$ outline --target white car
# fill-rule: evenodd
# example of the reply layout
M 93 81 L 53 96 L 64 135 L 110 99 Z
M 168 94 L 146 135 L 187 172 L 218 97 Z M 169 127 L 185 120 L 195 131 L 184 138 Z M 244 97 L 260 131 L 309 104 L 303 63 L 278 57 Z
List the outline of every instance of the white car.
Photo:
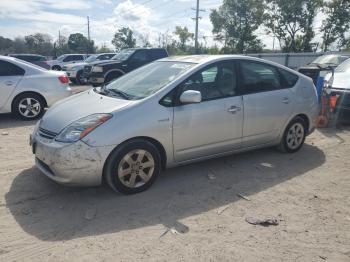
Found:
M 53 70 L 60 71 L 64 65 L 73 63 L 80 62 L 84 61 L 88 56 L 89 55 L 81 54 L 67 54 L 59 56 L 57 59 L 47 61 L 47 63 L 51 68 Z
M 71 88 L 69 86 L 69 80 L 64 72 L 60 72 L 50 71 L 22 60 L 6 56 L 0 56 L 0 113 L 12 113 L 25 120 L 31 120 L 39 118 L 43 115 L 45 108 L 50 106 L 59 100 L 67 97 L 72 94 Z

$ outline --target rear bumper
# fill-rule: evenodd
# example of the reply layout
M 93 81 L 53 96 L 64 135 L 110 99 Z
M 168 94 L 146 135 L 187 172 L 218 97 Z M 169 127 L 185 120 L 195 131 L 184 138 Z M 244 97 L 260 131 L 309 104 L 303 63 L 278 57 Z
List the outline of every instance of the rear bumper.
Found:
M 47 104 L 48 108 L 58 101 L 68 97 L 72 95 L 73 94 L 71 89 L 68 84 L 66 87 L 61 89 L 62 90 L 57 90 L 57 91 L 53 93 L 54 92 L 50 92 L 46 94 L 45 93 L 45 97 Z

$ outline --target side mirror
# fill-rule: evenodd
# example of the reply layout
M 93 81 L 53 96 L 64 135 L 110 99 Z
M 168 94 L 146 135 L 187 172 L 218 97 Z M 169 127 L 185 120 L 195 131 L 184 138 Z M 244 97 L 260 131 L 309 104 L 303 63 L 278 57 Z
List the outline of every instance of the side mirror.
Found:
M 180 102 L 184 104 L 187 104 L 200 103 L 202 99 L 201 93 L 199 91 L 191 90 L 187 90 L 182 93 L 180 97 Z

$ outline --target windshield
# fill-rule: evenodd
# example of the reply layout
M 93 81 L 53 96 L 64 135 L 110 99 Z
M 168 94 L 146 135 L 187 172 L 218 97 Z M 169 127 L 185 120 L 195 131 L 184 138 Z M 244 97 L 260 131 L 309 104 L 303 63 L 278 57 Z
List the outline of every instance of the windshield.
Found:
M 347 59 L 347 60 L 339 65 L 335 70 L 335 72 L 350 72 L 350 59 Z
M 92 62 L 96 61 L 96 60 L 98 57 L 98 55 L 93 55 L 89 56 L 89 57 L 85 59 L 85 62 Z
M 178 62 L 170 61 L 160 62 L 162 61 L 157 61 L 152 63 L 131 72 L 121 77 L 107 85 L 106 88 L 107 92 L 110 92 L 116 94 L 122 94 L 122 96 L 132 100 L 142 99 L 149 96 L 153 94 L 177 78 L 181 74 L 185 72 L 191 68 L 195 64 L 191 63 Z
M 65 56 L 64 55 L 60 55 L 62 56 L 59 56 L 56 60 L 62 61 L 63 60 Z
M 114 56 L 111 58 L 114 60 L 118 60 L 123 61 L 128 59 L 135 51 L 133 50 L 125 50 L 123 51 L 122 51 L 118 53 Z
M 339 64 L 339 56 L 333 55 L 324 55 L 326 56 L 321 56 L 315 59 L 311 64 L 321 64 L 319 65 L 326 64 L 335 64 L 335 65 Z

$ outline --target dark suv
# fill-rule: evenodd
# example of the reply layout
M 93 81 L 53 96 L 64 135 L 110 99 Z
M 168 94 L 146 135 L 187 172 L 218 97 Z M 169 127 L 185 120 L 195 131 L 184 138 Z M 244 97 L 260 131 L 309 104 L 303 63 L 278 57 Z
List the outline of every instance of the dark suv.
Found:
M 20 59 L 33 64 L 37 65 L 46 69 L 50 69 L 50 67 L 47 63 L 46 61 L 47 61 L 46 57 L 40 55 L 32 54 L 9 54 L 8 56 L 14 57 L 18 59 Z
M 113 80 L 131 71 L 155 60 L 163 58 L 169 56 L 166 50 L 162 48 L 133 48 L 131 49 L 126 49 L 115 55 L 111 60 L 103 61 L 97 61 L 84 66 L 84 76 L 87 82 L 95 86 L 108 83 Z

